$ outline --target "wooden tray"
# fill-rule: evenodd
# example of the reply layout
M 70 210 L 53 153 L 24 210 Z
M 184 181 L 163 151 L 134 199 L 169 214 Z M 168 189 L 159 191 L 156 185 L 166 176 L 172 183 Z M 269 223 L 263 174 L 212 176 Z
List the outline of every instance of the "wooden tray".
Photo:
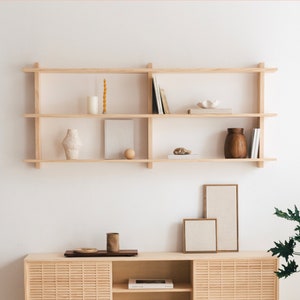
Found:
M 76 251 L 72 250 L 66 250 L 64 254 L 65 257 L 105 257 L 124 256 L 135 256 L 139 253 L 138 252 L 137 250 L 121 250 L 118 252 L 108 252 L 105 250 L 98 250 L 97 252 L 87 253 L 80 253 Z

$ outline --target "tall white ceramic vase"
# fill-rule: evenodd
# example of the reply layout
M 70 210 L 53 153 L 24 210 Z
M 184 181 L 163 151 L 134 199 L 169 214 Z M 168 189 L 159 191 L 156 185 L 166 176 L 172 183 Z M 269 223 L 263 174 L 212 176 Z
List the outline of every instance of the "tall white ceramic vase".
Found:
M 78 134 L 78 130 L 76 129 L 68 129 L 65 137 L 62 142 L 63 147 L 64 147 L 66 158 L 68 160 L 74 159 L 78 159 L 79 155 L 79 150 L 82 144 Z

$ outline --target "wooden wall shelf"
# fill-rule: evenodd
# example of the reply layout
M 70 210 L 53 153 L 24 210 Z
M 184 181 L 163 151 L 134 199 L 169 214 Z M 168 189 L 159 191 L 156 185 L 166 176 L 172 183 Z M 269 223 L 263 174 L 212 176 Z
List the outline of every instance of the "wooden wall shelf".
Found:
M 237 162 L 254 163 L 259 167 L 264 167 L 264 162 L 277 160 L 274 158 L 268 158 L 264 156 L 264 122 L 265 118 L 274 117 L 277 113 L 266 113 L 264 109 L 264 77 L 265 73 L 272 73 L 278 70 L 275 68 L 266 68 L 262 62 L 255 67 L 237 68 L 153 68 L 152 64 L 148 64 L 146 68 L 48 68 L 40 67 L 37 62 L 33 67 L 24 67 L 22 72 L 34 74 L 34 113 L 28 113 L 24 115 L 25 118 L 34 119 L 35 125 L 35 157 L 31 159 L 26 159 L 25 162 L 35 164 L 36 168 L 40 168 L 42 163 L 71 162 L 58 159 L 49 159 L 42 157 L 41 144 L 41 120 L 45 118 L 76 119 L 99 119 L 103 120 L 116 119 L 132 119 L 134 120 L 143 119 L 147 121 L 147 135 L 143 144 L 147 144 L 147 154 L 144 158 L 129 160 L 117 159 L 113 162 L 140 163 L 146 163 L 148 168 L 153 168 L 153 163 L 170 162 L 212 162 L 216 163 L 221 162 Z M 250 73 L 257 74 L 257 111 L 253 113 L 211 114 L 192 115 L 179 113 L 180 114 L 152 114 L 152 76 L 157 73 L 173 74 L 226 73 L 230 73 L 245 74 Z M 197 119 L 203 119 L 207 118 L 216 119 L 250 119 L 254 119 L 260 129 L 260 145 L 258 159 L 224 159 L 220 157 L 212 158 L 206 158 L 194 160 L 190 159 L 186 160 L 182 159 L 178 160 L 157 158 L 153 156 L 153 136 L 155 133 L 153 130 L 153 121 L 156 119 L 176 119 L 174 118 Z M 147 113 L 143 113 L 139 114 L 135 113 L 100 114 L 94 115 L 89 114 L 47 113 L 41 113 L 41 101 L 43 100 L 40 93 L 40 79 L 42 73 L 73 74 L 139 74 L 147 76 Z M 71 161 L 72 163 L 95 162 L 112 162 L 112 160 L 107 160 L 98 157 L 94 159 L 82 159 L 75 161 Z

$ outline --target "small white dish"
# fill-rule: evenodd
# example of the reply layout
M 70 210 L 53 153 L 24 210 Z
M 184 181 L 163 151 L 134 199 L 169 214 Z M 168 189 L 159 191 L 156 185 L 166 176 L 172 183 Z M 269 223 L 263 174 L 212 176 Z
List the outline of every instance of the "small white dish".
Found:
M 212 101 L 210 100 L 205 100 L 196 104 L 198 105 L 198 106 L 202 108 L 215 108 L 219 105 L 219 101 L 217 100 Z

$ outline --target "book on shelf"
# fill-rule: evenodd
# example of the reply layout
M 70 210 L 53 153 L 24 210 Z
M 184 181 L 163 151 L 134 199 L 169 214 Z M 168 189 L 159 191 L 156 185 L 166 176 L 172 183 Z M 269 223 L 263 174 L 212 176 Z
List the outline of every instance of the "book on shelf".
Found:
M 170 114 L 169 106 L 167 100 L 166 93 L 165 95 L 165 90 L 161 88 L 160 89 L 160 93 L 162 102 L 163 110 L 165 114 Z
M 173 283 L 171 279 L 129 279 L 128 282 L 128 289 L 170 289 L 174 287 Z
M 250 158 L 258 158 L 259 143 L 260 139 L 260 128 L 254 128 L 252 131 L 251 149 L 250 150 Z
M 155 93 L 154 80 L 152 80 L 152 113 L 154 114 L 158 114 L 158 109 L 156 97 Z
M 202 108 L 192 108 L 187 110 L 188 114 L 232 114 L 232 109 L 230 108 L 214 108 L 210 109 Z
M 160 92 L 160 88 L 158 84 L 157 78 L 154 74 L 153 76 L 153 80 L 154 90 L 155 99 L 156 101 L 158 114 L 164 114 L 162 103 L 161 95 Z

